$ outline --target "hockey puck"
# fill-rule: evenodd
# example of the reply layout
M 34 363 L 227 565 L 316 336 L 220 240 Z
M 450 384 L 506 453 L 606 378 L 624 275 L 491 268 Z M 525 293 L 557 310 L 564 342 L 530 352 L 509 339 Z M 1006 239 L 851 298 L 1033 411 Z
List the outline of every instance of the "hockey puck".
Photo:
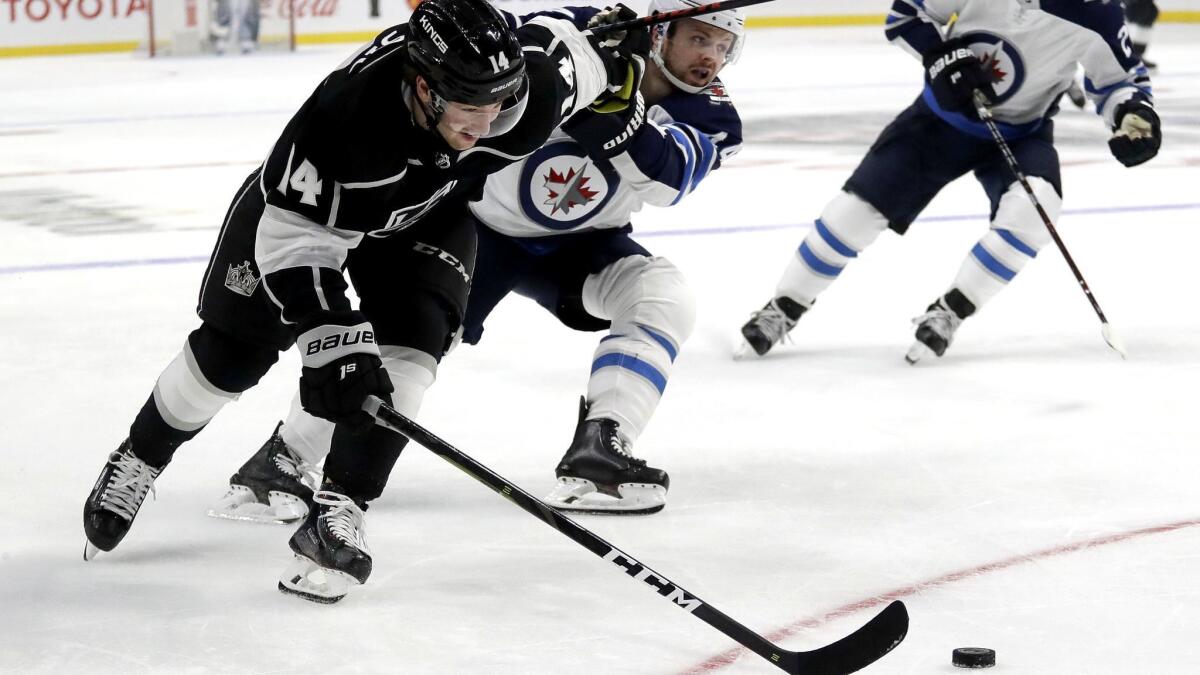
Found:
M 952 663 L 955 667 L 964 668 L 988 668 L 994 666 L 996 662 L 996 654 L 994 650 L 986 648 L 965 647 L 954 649 L 952 655 Z

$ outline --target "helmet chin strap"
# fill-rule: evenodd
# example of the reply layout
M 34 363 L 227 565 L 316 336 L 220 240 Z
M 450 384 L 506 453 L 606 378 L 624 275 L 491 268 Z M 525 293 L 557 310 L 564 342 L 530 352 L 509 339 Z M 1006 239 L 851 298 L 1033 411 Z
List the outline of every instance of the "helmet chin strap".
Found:
M 426 128 L 431 131 L 436 128 L 442 115 L 446 109 L 446 102 L 432 88 L 428 88 L 431 96 L 431 102 L 428 106 L 423 102 L 417 94 L 413 86 L 407 83 L 403 84 L 403 95 L 406 100 L 416 103 L 420 108 L 426 119 Z
M 687 93 L 696 94 L 704 90 L 705 86 L 696 86 L 688 84 L 684 82 L 673 74 L 666 64 L 661 54 L 662 46 L 666 40 L 665 37 L 660 39 L 650 53 L 651 60 L 656 64 L 668 82 L 677 88 Z

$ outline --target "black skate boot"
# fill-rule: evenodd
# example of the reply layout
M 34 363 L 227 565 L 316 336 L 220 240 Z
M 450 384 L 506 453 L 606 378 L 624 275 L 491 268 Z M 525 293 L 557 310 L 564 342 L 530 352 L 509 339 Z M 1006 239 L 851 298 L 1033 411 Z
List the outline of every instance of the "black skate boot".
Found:
M 579 422 L 572 443 L 556 469 L 558 484 L 546 501 L 556 508 L 587 513 L 629 515 L 651 514 L 663 510 L 670 478 L 665 471 L 647 466 L 646 462 L 631 455 L 627 444 L 618 432 L 618 423 L 609 419 L 585 420 L 588 410 L 587 402 L 581 397 Z
M 915 336 L 916 340 L 905 356 L 906 361 L 911 364 L 916 364 L 919 360 L 930 356 L 941 357 L 951 343 L 955 333 L 963 321 L 976 311 L 975 307 L 958 289 L 953 289 L 928 307 L 926 313 L 913 319 L 913 323 L 917 325 Z
M 760 310 L 753 313 L 750 319 L 740 330 L 748 346 L 759 356 L 763 356 L 777 343 L 783 341 L 799 319 L 810 308 L 785 296 L 781 296 L 771 300 Z M 748 354 L 743 347 L 739 355 Z
M 280 437 L 281 421 L 268 440 L 230 479 L 230 488 L 219 502 L 207 511 L 208 516 L 255 522 L 283 524 L 299 520 L 307 514 L 312 505 L 313 487 L 320 481 L 316 468 L 304 462 Z
M 149 466 L 133 453 L 128 437 L 109 457 L 85 504 L 83 521 L 87 541 L 85 545 L 84 560 L 91 560 L 101 551 L 111 551 L 119 544 L 129 530 L 136 515 L 148 492 L 154 492 L 153 483 L 163 469 Z
M 364 537 L 364 511 L 367 505 L 345 495 L 340 487 L 327 481 L 314 496 L 314 507 L 288 542 L 296 558 L 279 580 L 278 587 L 281 592 L 297 595 L 311 601 L 327 604 L 337 602 L 347 594 L 351 585 L 364 583 L 372 572 L 372 558 Z

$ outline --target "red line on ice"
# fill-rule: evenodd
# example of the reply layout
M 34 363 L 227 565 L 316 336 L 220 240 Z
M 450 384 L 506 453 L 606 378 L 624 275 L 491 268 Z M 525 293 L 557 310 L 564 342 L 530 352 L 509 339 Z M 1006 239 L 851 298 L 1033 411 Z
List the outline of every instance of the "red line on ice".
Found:
M 832 621 L 869 609 L 885 605 L 895 600 L 914 596 L 924 591 L 966 579 L 1002 570 L 1025 563 L 1116 543 L 1148 535 L 1164 533 L 1199 525 L 1200 519 L 1193 519 L 1163 525 L 1116 533 L 1082 541 L 1060 545 L 1027 554 L 1019 555 L 949 573 L 902 587 L 865 599 L 849 603 L 818 616 L 802 619 L 766 635 L 767 639 L 776 643 L 804 630 L 817 628 Z M 752 653 L 745 648 L 737 647 L 718 654 L 695 666 L 682 672 L 688 675 L 694 675 L 716 671 L 737 661 L 741 656 Z

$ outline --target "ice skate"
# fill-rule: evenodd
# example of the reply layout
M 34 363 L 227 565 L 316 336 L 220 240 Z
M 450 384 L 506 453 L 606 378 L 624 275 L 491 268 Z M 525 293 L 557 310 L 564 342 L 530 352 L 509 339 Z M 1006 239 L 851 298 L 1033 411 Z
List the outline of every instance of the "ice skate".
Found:
M 741 334 L 744 339 L 735 352 L 735 358 L 745 358 L 753 355 L 763 356 L 777 343 L 784 341 L 801 316 L 807 311 L 807 307 L 785 296 L 781 296 L 771 300 L 760 310 L 753 313 L 750 319 L 741 329 Z
M 126 439 L 109 457 L 89 495 L 84 508 L 84 528 L 87 541 L 85 545 L 84 560 L 92 560 L 100 551 L 109 552 L 117 546 L 129 530 L 136 515 L 148 492 L 154 492 L 154 481 L 163 469 L 149 466 L 133 453 L 130 440 Z
M 281 422 L 260 449 L 231 477 L 228 491 L 206 514 L 212 517 L 263 523 L 285 524 L 297 521 L 305 517 L 311 507 L 314 487 L 319 484 L 320 474 L 315 466 L 305 463 L 280 437 Z
M 586 420 L 587 404 L 581 400 L 580 420 L 572 443 L 556 469 L 557 485 L 544 501 L 558 509 L 585 513 L 623 515 L 640 515 L 656 513 L 664 508 L 670 479 L 665 471 L 647 466 L 646 461 L 631 456 L 628 445 L 619 435 L 617 422 L 607 419 Z
M 351 586 L 364 584 L 372 570 L 372 558 L 364 537 L 364 505 L 341 493 L 341 488 L 328 482 L 314 496 L 314 507 L 288 543 L 295 557 L 279 579 L 278 587 L 281 592 L 295 595 L 314 602 L 329 604 L 339 601 L 348 593 Z
M 971 315 L 975 308 L 958 290 L 952 290 L 929 306 L 924 314 L 913 319 L 913 323 L 918 326 L 915 332 L 915 341 L 906 354 L 905 359 L 910 364 L 915 364 L 924 359 L 942 356 L 952 341 L 954 335 L 964 319 Z

